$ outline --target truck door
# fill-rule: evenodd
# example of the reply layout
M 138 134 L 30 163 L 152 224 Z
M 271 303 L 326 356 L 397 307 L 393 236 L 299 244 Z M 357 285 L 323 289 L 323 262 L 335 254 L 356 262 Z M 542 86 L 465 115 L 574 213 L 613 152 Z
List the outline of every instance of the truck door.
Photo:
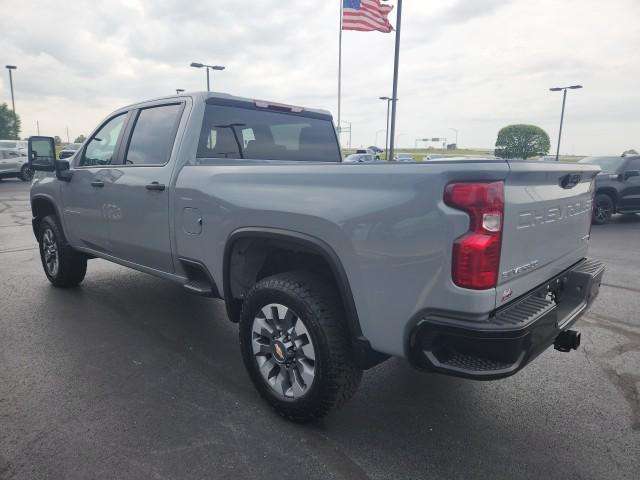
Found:
M 629 160 L 622 174 L 622 187 L 619 196 L 618 211 L 622 212 L 629 211 L 640 211 L 640 157 Z
M 126 142 L 118 179 L 111 185 L 109 201 L 116 209 L 119 215 L 110 219 L 110 236 L 113 253 L 116 257 L 164 272 L 173 272 L 173 266 L 169 222 L 169 200 L 172 171 L 176 160 L 171 161 L 177 131 L 185 103 L 173 102 L 141 108 L 133 112 L 132 119 L 125 135 Z
M 72 175 L 69 182 L 61 182 L 61 191 L 63 198 L 63 216 L 65 231 L 72 245 L 107 253 L 111 252 L 109 241 L 109 218 L 113 213 L 107 200 L 107 196 L 117 178 L 117 172 L 114 168 L 116 163 L 127 113 L 125 112 L 114 116 L 107 120 L 91 138 L 79 154 L 71 167 Z

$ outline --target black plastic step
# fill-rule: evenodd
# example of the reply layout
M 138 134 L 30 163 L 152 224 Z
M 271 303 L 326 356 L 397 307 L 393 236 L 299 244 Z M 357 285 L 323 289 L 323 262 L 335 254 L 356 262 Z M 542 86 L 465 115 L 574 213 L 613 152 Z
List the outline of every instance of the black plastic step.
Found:
M 444 366 L 451 367 L 467 371 L 481 372 L 486 371 L 495 371 L 508 369 L 512 364 L 486 358 L 483 358 L 463 353 L 455 352 L 451 356 L 440 362 Z
M 510 326 L 525 325 L 546 314 L 556 307 L 556 303 L 552 300 L 545 298 L 532 296 L 521 301 L 498 312 L 492 320 L 492 323 L 503 326 Z
M 182 286 L 189 291 L 196 294 L 204 296 L 214 296 L 214 290 L 208 282 L 200 280 L 191 280 Z

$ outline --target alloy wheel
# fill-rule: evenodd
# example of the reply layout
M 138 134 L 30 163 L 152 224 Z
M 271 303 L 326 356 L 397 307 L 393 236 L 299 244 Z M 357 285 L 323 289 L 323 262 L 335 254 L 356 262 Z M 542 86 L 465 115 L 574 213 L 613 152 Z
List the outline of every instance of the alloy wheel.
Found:
M 252 348 L 255 361 L 264 380 L 277 395 L 292 400 L 302 398 L 312 386 L 316 372 L 315 348 L 308 330 L 304 323 L 296 313 L 285 305 L 274 303 L 265 306 L 258 312 L 253 321 L 252 330 Z
M 596 204 L 595 211 L 595 215 L 598 221 L 603 222 L 607 220 L 610 214 L 610 210 L 606 202 L 599 202 Z
M 51 229 L 46 229 L 42 238 L 42 247 L 46 269 L 50 276 L 54 277 L 57 275 L 59 267 L 59 258 L 57 242 L 56 243 L 55 235 Z

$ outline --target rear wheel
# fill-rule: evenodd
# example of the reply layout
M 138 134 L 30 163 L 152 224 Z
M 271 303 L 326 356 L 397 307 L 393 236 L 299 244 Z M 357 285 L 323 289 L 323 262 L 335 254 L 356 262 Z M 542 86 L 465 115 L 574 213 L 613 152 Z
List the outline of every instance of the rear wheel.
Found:
M 607 223 L 610 219 L 613 213 L 614 205 L 613 201 L 609 195 L 605 194 L 597 194 L 594 199 L 593 216 L 593 223 L 600 225 Z
M 75 286 L 82 282 L 86 273 L 87 261 L 86 256 L 73 250 L 67 243 L 58 224 L 55 216 L 47 216 L 40 222 L 39 237 L 40 254 L 43 268 L 48 279 L 55 287 L 66 288 Z
M 293 421 L 304 422 L 320 419 L 352 397 L 361 381 L 362 372 L 353 362 L 342 312 L 335 303 L 338 293 L 318 277 L 300 272 L 290 272 L 266 278 L 257 283 L 248 294 L 243 304 L 240 322 L 240 344 L 244 362 L 254 384 L 261 395 L 279 414 Z
M 30 168 L 29 165 L 25 164 L 21 169 L 20 175 L 20 179 L 25 182 L 30 181 L 33 179 L 34 173 L 33 169 Z

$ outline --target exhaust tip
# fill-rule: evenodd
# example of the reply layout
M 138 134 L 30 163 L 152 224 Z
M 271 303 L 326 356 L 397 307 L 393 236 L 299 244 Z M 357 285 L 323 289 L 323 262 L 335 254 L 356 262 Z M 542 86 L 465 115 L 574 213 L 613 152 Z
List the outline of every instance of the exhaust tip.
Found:
M 572 350 L 576 350 L 580 346 L 581 340 L 581 333 L 577 331 L 573 330 L 568 330 L 560 333 L 557 337 L 554 342 L 554 348 L 559 351 L 564 352 L 568 352 Z

